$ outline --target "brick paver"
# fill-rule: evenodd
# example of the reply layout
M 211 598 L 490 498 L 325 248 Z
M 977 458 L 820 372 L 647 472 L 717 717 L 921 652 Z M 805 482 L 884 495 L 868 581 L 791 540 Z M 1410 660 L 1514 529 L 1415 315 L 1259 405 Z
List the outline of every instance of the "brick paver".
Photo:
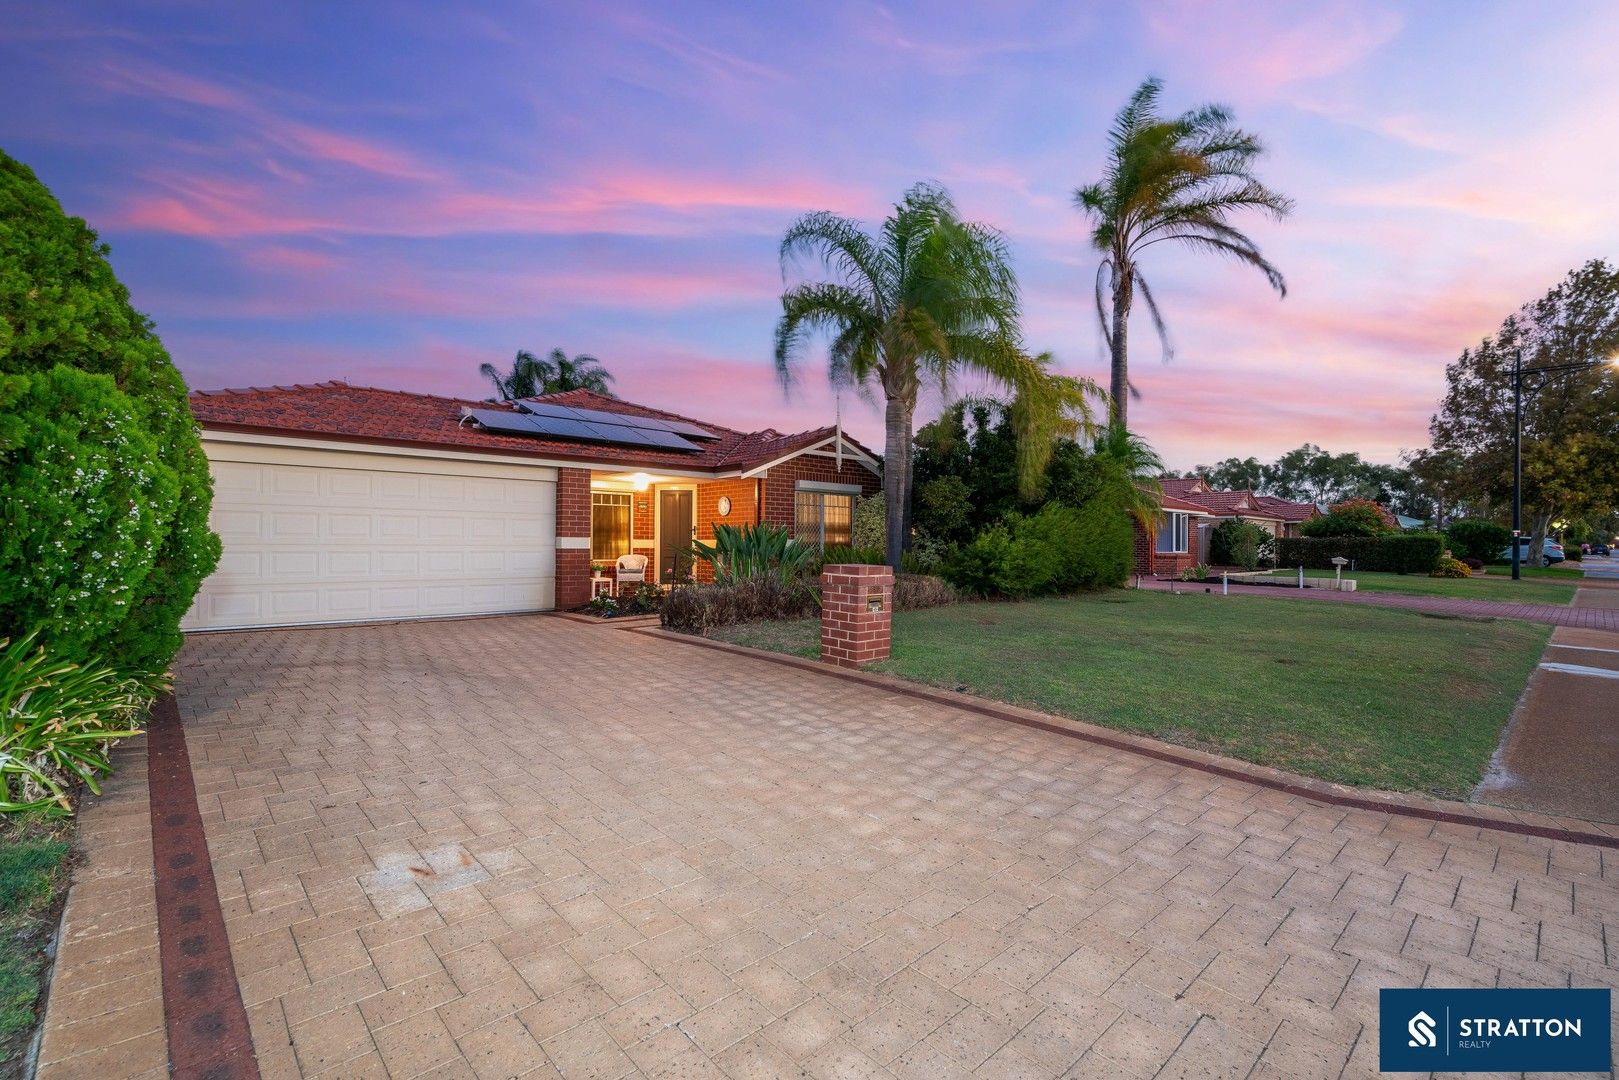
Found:
M 1323 588 L 1298 589 L 1281 586 L 1240 585 L 1234 582 L 1228 586 L 1232 595 L 1325 601 L 1405 609 L 1434 614 L 1481 618 L 1504 618 L 1577 628 L 1619 632 L 1619 608 L 1582 607 L 1537 603 L 1515 603 L 1432 596 L 1420 596 L 1371 591 L 1339 592 Z M 1143 577 L 1140 587 L 1164 591 L 1220 591 L 1220 586 Z
M 563 619 L 530 617 L 192 638 L 178 662 L 180 700 L 228 931 L 264 1075 L 546 1077 L 1373 1076 L 1379 986 L 1614 985 L 1619 908 L 1612 851 L 1337 807 L 811 672 Z

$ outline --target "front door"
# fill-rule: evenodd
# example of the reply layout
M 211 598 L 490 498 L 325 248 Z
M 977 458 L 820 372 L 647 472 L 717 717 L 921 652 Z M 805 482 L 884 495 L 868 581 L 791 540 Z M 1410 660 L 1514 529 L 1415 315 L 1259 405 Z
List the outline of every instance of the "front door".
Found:
M 661 489 L 658 493 L 659 581 L 664 583 L 677 582 L 689 575 L 691 560 L 690 549 L 694 538 L 693 521 L 693 491 L 680 489 Z

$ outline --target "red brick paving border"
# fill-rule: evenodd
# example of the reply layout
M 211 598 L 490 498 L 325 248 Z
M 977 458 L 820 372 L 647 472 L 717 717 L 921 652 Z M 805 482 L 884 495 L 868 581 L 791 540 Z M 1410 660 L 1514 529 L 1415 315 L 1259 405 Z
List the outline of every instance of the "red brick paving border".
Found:
M 1320 588 L 1300 590 L 1295 587 L 1243 585 L 1232 583 L 1229 588 L 1232 595 L 1327 601 L 1411 610 L 1423 613 L 1468 618 L 1504 618 L 1578 628 L 1619 632 L 1619 609 L 1579 608 L 1551 604 L 1519 603 L 1411 595 L 1370 591 L 1341 592 Z M 1155 591 L 1200 592 L 1207 590 L 1219 593 L 1221 585 L 1143 578 L 1139 587 Z
M 1149 739 L 1110 735 L 1080 722 L 1019 709 L 964 694 L 943 691 L 883 675 L 833 667 L 799 657 L 770 652 L 662 629 L 638 628 L 632 632 L 738 654 L 834 678 L 847 680 L 968 712 L 1144 756 L 1330 805 L 1613 849 L 1619 849 L 1619 836 L 1520 821 L 1504 809 L 1501 817 L 1400 801 L 1391 793 L 1383 798 L 1349 794 L 1343 788 L 1261 766 L 1195 751 L 1179 751 Z
M 202 821 L 184 731 L 173 696 L 165 695 L 154 707 L 148 731 L 149 789 L 162 990 L 171 1075 L 184 1080 L 258 1080 L 260 1075 L 235 969 Z

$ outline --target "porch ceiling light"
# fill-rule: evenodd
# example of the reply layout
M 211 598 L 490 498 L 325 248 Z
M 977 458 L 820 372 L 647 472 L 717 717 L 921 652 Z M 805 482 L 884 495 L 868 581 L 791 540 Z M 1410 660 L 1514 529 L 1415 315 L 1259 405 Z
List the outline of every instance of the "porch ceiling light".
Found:
M 645 492 L 648 488 L 652 478 L 647 474 L 642 472 L 638 472 L 631 476 L 632 484 L 636 492 Z

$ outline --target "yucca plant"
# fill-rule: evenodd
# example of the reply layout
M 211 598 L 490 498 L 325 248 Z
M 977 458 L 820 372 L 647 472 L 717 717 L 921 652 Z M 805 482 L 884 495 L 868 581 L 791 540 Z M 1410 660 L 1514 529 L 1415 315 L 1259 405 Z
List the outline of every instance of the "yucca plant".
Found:
M 793 539 L 785 527 L 762 524 L 738 526 L 715 524 L 713 545 L 694 540 L 693 549 L 695 556 L 713 566 L 715 584 L 730 584 L 762 578 L 769 578 L 786 583 L 801 577 L 816 557 L 816 548 Z
M 55 817 L 72 813 L 71 791 L 79 781 L 99 795 L 98 777 L 111 773 L 110 748 L 116 740 L 141 733 L 140 716 L 165 684 L 161 677 L 129 677 L 101 663 L 79 664 L 53 656 L 36 644 L 36 633 L 0 643 L 0 813 L 33 810 Z

